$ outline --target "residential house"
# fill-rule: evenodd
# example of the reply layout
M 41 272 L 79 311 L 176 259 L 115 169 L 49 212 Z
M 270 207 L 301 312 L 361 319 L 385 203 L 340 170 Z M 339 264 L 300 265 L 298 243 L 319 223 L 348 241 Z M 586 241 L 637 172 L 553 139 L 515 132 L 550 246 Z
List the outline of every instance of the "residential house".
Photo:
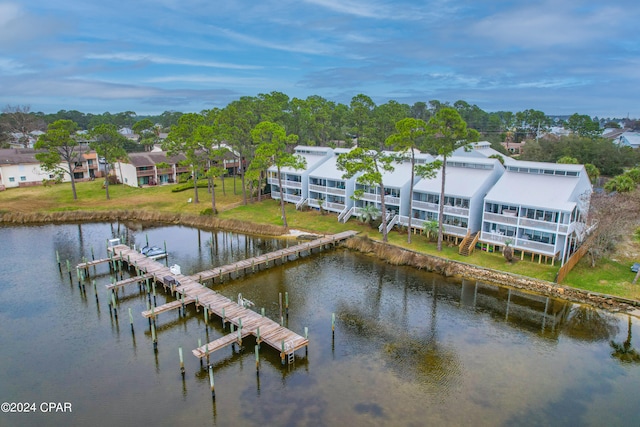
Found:
M 587 234 L 586 220 L 592 188 L 584 166 L 580 165 L 520 161 L 505 165 L 505 172 L 485 197 L 480 242 L 486 244 L 488 249 L 495 247 L 501 248 L 509 244 L 524 257 L 524 253 L 531 254 L 533 260 L 537 254 L 539 259 L 551 257 L 553 263 L 557 258 L 563 264 L 579 245 Z
M 354 194 L 356 176 L 347 179 L 341 176 L 345 173 L 337 168 L 337 159 L 339 155 L 350 151 L 349 149 L 335 148 L 331 157 L 321 164 L 309 174 L 309 179 L 307 203 L 309 207 L 319 209 L 321 205 L 324 210 L 340 214 L 344 214 L 353 206 L 354 202 L 350 196 Z
M 191 169 L 187 166 L 181 166 L 177 164 L 185 159 L 184 155 L 179 155 L 172 157 L 167 157 L 165 152 L 151 151 L 153 152 L 146 152 L 130 153 L 128 156 L 128 161 L 117 162 L 114 169 L 119 181 L 129 186 L 136 187 L 165 184 L 177 182 L 178 175 L 182 173 L 188 173 Z M 167 164 L 170 166 L 164 169 L 157 166 L 163 164 Z
M 42 169 L 39 161 L 35 158 L 36 150 L 24 148 L 11 148 L 9 149 L 0 149 L 0 190 L 11 188 L 37 185 L 41 185 L 44 180 L 50 180 L 55 179 L 55 175 Z M 65 174 L 62 179 L 65 181 L 70 181 L 69 175 Z M 61 163 L 59 166 L 66 169 L 66 164 Z
M 620 145 L 628 146 L 634 148 L 634 149 L 640 147 L 640 133 L 636 132 L 630 132 L 628 131 L 623 133 L 618 137 L 618 141 Z
M 296 204 L 296 207 L 300 207 L 306 202 L 309 195 L 309 175 L 324 162 L 330 159 L 333 155 L 333 150 L 327 147 L 296 146 L 294 153 L 304 158 L 306 162 L 306 168 L 298 170 L 290 167 L 284 167 L 280 169 L 281 176 L 283 199 L 287 202 Z M 267 182 L 270 186 L 271 194 L 272 198 L 279 200 L 280 196 L 277 167 L 272 166 L 267 169 Z
M 385 192 L 384 197 L 386 213 L 388 218 L 387 227 L 389 231 L 396 224 L 400 217 L 409 215 L 410 205 L 411 205 L 409 197 L 411 182 L 411 158 L 406 158 L 401 161 L 393 162 L 393 172 L 382 171 L 382 180 Z M 343 221 L 347 221 L 351 215 L 361 215 L 362 209 L 367 206 L 372 205 L 381 210 L 382 202 L 382 198 L 379 185 L 370 185 L 360 184 L 356 182 L 356 190 L 362 190 L 362 195 L 356 200 L 352 209 L 344 216 Z M 415 164 L 424 164 L 434 160 L 431 155 L 423 153 L 415 153 Z M 419 181 L 419 177 L 415 175 L 414 180 Z M 398 154 L 396 153 L 386 153 L 389 154 Z
M 447 158 L 443 214 L 444 234 L 456 237 L 464 237 L 469 233 L 475 233 L 480 230 L 482 223 L 482 216 L 485 196 L 504 173 L 504 168 L 499 160 L 494 158 L 452 156 Z M 441 186 L 442 182 L 442 169 L 439 169 L 435 177 L 431 179 L 421 179 L 414 185 L 413 198 L 411 205 L 412 228 L 423 229 L 426 221 L 438 221 L 439 215 Z M 408 227 L 408 216 L 400 216 L 398 223 Z

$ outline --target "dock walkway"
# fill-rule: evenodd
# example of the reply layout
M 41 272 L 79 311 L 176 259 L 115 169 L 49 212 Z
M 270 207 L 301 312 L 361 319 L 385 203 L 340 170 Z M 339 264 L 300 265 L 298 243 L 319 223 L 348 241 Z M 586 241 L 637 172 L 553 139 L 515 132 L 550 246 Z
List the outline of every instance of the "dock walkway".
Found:
M 348 231 L 290 247 L 189 276 L 171 273 L 171 269 L 124 245 L 115 245 L 107 248 L 111 255 L 117 257 L 136 269 L 142 275 L 108 285 L 107 288 L 112 289 L 148 279 L 158 282 L 176 294 L 176 300 L 143 312 L 143 317 L 154 317 L 161 313 L 193 303 L 205 308 L 209 315 L 214 314 L 233 325 L 237 331 L 192 350 L 195 357 L 202 358 L 223 347 L 235 343 L 241 343 L 242 339 L 249 335 L 255 336 L 258 343 L 264 342 L 280 352 L 282 360 L 296 351 L 308 345 L 308 339 L 255 312 L 204 286 L 200 282 L 261 264 L 268 266 L 269 261 L 291 256 L 299 256 L 301 252 L 329 245 L 333 245 L 356 234 L 354 231 Z
M 300 244 L 236 262 L 228 265 L 218 267 L 195 274 L 189 277 L 195 280 L 201 282 L 208 280 L 213 280 L 222 278 L 226 275 L 228 276 L 235 272 L 258 268 L 262 265 L 269 266 L 269 262 L 283 261 L 285 257 L 298 256 L 303 252 L 310 252 L 315 249 L 329 245 L 333 245 L 358 234 L 354 231 L 346 231 L 333 235 L 324 237 Z

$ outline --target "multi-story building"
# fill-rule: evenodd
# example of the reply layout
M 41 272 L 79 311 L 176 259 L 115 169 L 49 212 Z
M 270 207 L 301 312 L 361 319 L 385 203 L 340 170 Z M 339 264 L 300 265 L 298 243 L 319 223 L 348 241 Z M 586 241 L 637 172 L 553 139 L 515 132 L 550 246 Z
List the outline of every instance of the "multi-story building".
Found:
M 503 247 L 508 244 L 521 253 L 521 258 L 527 253 L 534 257 L 557 259 L 563 264 L 583 240 L 587 232 L 586 222 L 592 189 L 584 165 L 544 163 L 538 162 L 519 161 L 505 166 L 506 171 L 485 197 L 480 242 L 495 247 Z
M 296 207 L 300 207 L 306 202 L 309 195 L 309 175 L 324 162 L 330 159 L 333 155 L 333 149 L 326 147 L 297 146 L 295 149 L 295 154 L 305 159 L 306 163 L 306 168 L 298 170 L 290 167 L 284 167 L 280 169 L 282 186 L 283 199 L 287 202 L 296 204 Z M 267 170 L 267 182 L 270 186 L 271 193 L 271 197 L 278 200 L 280 199 L 280 192 L 277 167 L 273 166 Z
M 443 213 L 444 234 L 462 238 L 469 233 L 474 233 L 480 230 L 482 219 L 483 203 L 485 195 L 504 173 L 504 168 L 498 159 L 481 157 L 451 157 L 447 159 Z M 424 229 L 425 222 L 432 221 L 438 221 L 439 214 L 442 177 L 442 169 L 439 169 L 435 177 L 431 179 L 422 179 L 414 185 L 413 198 L 411 205 L 412 228 Z M 401 216 L 399 220 L 400 224 L 408 226 L 408 216 Z
M 345 149 L 335 148 L 333 152 L 332 156 L 322 163 L 314 170 L 310 172 L 309 177 L 307 205 L 313 208 L 320 209 L 321 205 L 324 210 L 337 213 L 343 215 L 353 206 L 354 202 L 350 196 L 354 193 L 356 177 L 348 178 L 342 178 L 344 172 L 337 169 L 337 159 L 340 154 L 349 152 L 349 149 Z
M 124 184 L 134 187 L 139 187 L 153 185 L 159 185 L 177 182 L 178 175 L 189 172 L 190 168 L 178 164 L 185 159 L 184 155 L 179 155 L 168 158 L 165 152 L 149 152 L 129 153 L 129 158 L 127 162 L 117 162 L 114 167 L 115 172 L 118 180 Z M 168 165 L 168 167 L 159 167 L 157 165 L 164 166 Z

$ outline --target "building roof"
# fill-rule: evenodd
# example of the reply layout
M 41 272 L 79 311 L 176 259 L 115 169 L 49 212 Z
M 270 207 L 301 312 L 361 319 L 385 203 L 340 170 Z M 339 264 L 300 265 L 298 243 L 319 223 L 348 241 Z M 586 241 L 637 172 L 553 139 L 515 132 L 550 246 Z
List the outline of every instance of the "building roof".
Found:
M 470 157 L 480 158 L 481 157 L 488 158 L 493 155 L 497 155 L 503 158 L 505 164 L 515 162 L 517 162 L 517 160 L 496 150 L 492 148 L 490 142 L 486 141 L 480 141 L 475 143 L 471 144 L 471 150 L 465 151 L 463 147 L 459 148 L 453 152 L 453 156 Z
M 154 166 L 156 164 L 165 162 L 169 164 L 174 164 L 179 162 L 187 158 L 181 154 L 167 158 L 166 152 L 153 152 L 145 152 L 129 153 L 129 162 L 136 167 Z
M 12 148 L 10 149 L 0 149 L 0 165 L 14 165 L 25 164 L 40 163 L 35 157 L 37 151 L 33 149 L 21 148 Z
M 637 148 L 640 147 L 640 133 L 634 132 L 624 132 L 624 133 L 620 135 L 620 142 L 625 145 L 629 146 L 633 148 Z
M 576 204 L 573 200 L 575 191 L 580 182 L 587 175 L 583 165 L 573 165 L 536 162 L 518 162 L 518 167 L 526 167 L 539 170 L 557 170 L 580 171 L 581 176 L 565 176 L 552 174 L 519 172 L 511 170 L 509 166 L 503 175 L 487 194 L 486 201 L 499 202 L 511 205 L 524 205 L 538 208 L 557 209 L 565 211 L 572 211 Z
M 333 150 L 334 155 L 312 172 L 311 171 L 310 176 L 328 179 L 341 179 L 344 172 L 337 168 L 337 159 L 338 155 L 349 152 L 352 149 L 337 148 Z
M 499 160 L 493 159 L 462 157 L 455 156 L 447 159 L 445 186 L 445 194 L 453 196 L 470 197 L 476 194 L 486 181 L 494 172 L 496 168 L 503 168 Z M 441 190 L 442 169 L 439 169 L 435 177 L 431 179 L 421 179 L 414 187 L 414 191 L 437 194 L 439 194 Z
M 290 167 L 282 167 L 280 172 L 297 173 L 302 173 L 306 170 L 312 169 L 322 162 L 328 159 L 327 155 L 333 151 L 330 147 L 296 146 L 294 154 L 298 155 L 305 159 L 306 163 L 306 168 L 297 170 Z M 272 171 L 277 171 L 276 166 L 272 166 L 268 169 Z

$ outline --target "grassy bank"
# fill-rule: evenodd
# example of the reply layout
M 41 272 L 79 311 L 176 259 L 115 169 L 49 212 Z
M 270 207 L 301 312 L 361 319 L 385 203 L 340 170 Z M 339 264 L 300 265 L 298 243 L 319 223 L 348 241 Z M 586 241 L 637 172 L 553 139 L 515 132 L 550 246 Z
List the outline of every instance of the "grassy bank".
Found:
M 283 231 L 279 203 L 273 200 L 237 206 L 242 199 L 241 194 L 233 194 L 233 180 L 227 180 L 225 195 L 219 182 L 216 188 L 216 199 L 219 215 L 215 217 L 202 216 L 200 212 L 211 206 L 210 196 L 205 189 L 199 189 L 200 203 L 189 202 L 194 196 L 192 191 L 173 193 L 171 185 L 139 189 L 121 185 L 109 186 L 111 199 L 107 201 L 100 181 L 77 183 L 78 200 L 73 200 L 70 184 L 61 184 L 50 187 L 36 187 L 12 189 L 0 193 L 0 214 L 14 217 L 19 216 L 27 218 L 31 215 L 46 213 L 56 216 L 56 221 L 73 221 L 73 211 L 94 212 L 96 221 L 111 217 L 150 221 L 169 218 L 169 222 L 208 228 L 229 228 L 235 231 L 257 234 L 279 234 Z M 424 236 L 414 235 L 411 244 L 407 243 L 406 233 L 392 231 L 389 235 L 389 243 L 414 251 L 506 272 L 548 281 L 554 280 L 558 267 L 526 261 L 507 263 L 500 253 L 489 253 L 477 250 L 469 257 L 459 255 L 455 246 L 446 244 L 441 252 L 437 251 L 435 243 L 427 240 Z M 581 261 L 568 276 L 563 284 L 580 289 L 640 300 L 640 285 L 631 285 L 634 275 L 629 269 L 634 260 L 617 257 L 616 260 L 603 260 L 593 269 L 586 260 Z M 321 215 L 318 211 L 297 211 L 293 205 L 286 204 L 288 227 L 312 233 L 329 234 L 347 230 L 355 230 L 377 241 L 382 237 L 379 232 L 352 218 L 347 224 L 338 223 L 334 214 Z

